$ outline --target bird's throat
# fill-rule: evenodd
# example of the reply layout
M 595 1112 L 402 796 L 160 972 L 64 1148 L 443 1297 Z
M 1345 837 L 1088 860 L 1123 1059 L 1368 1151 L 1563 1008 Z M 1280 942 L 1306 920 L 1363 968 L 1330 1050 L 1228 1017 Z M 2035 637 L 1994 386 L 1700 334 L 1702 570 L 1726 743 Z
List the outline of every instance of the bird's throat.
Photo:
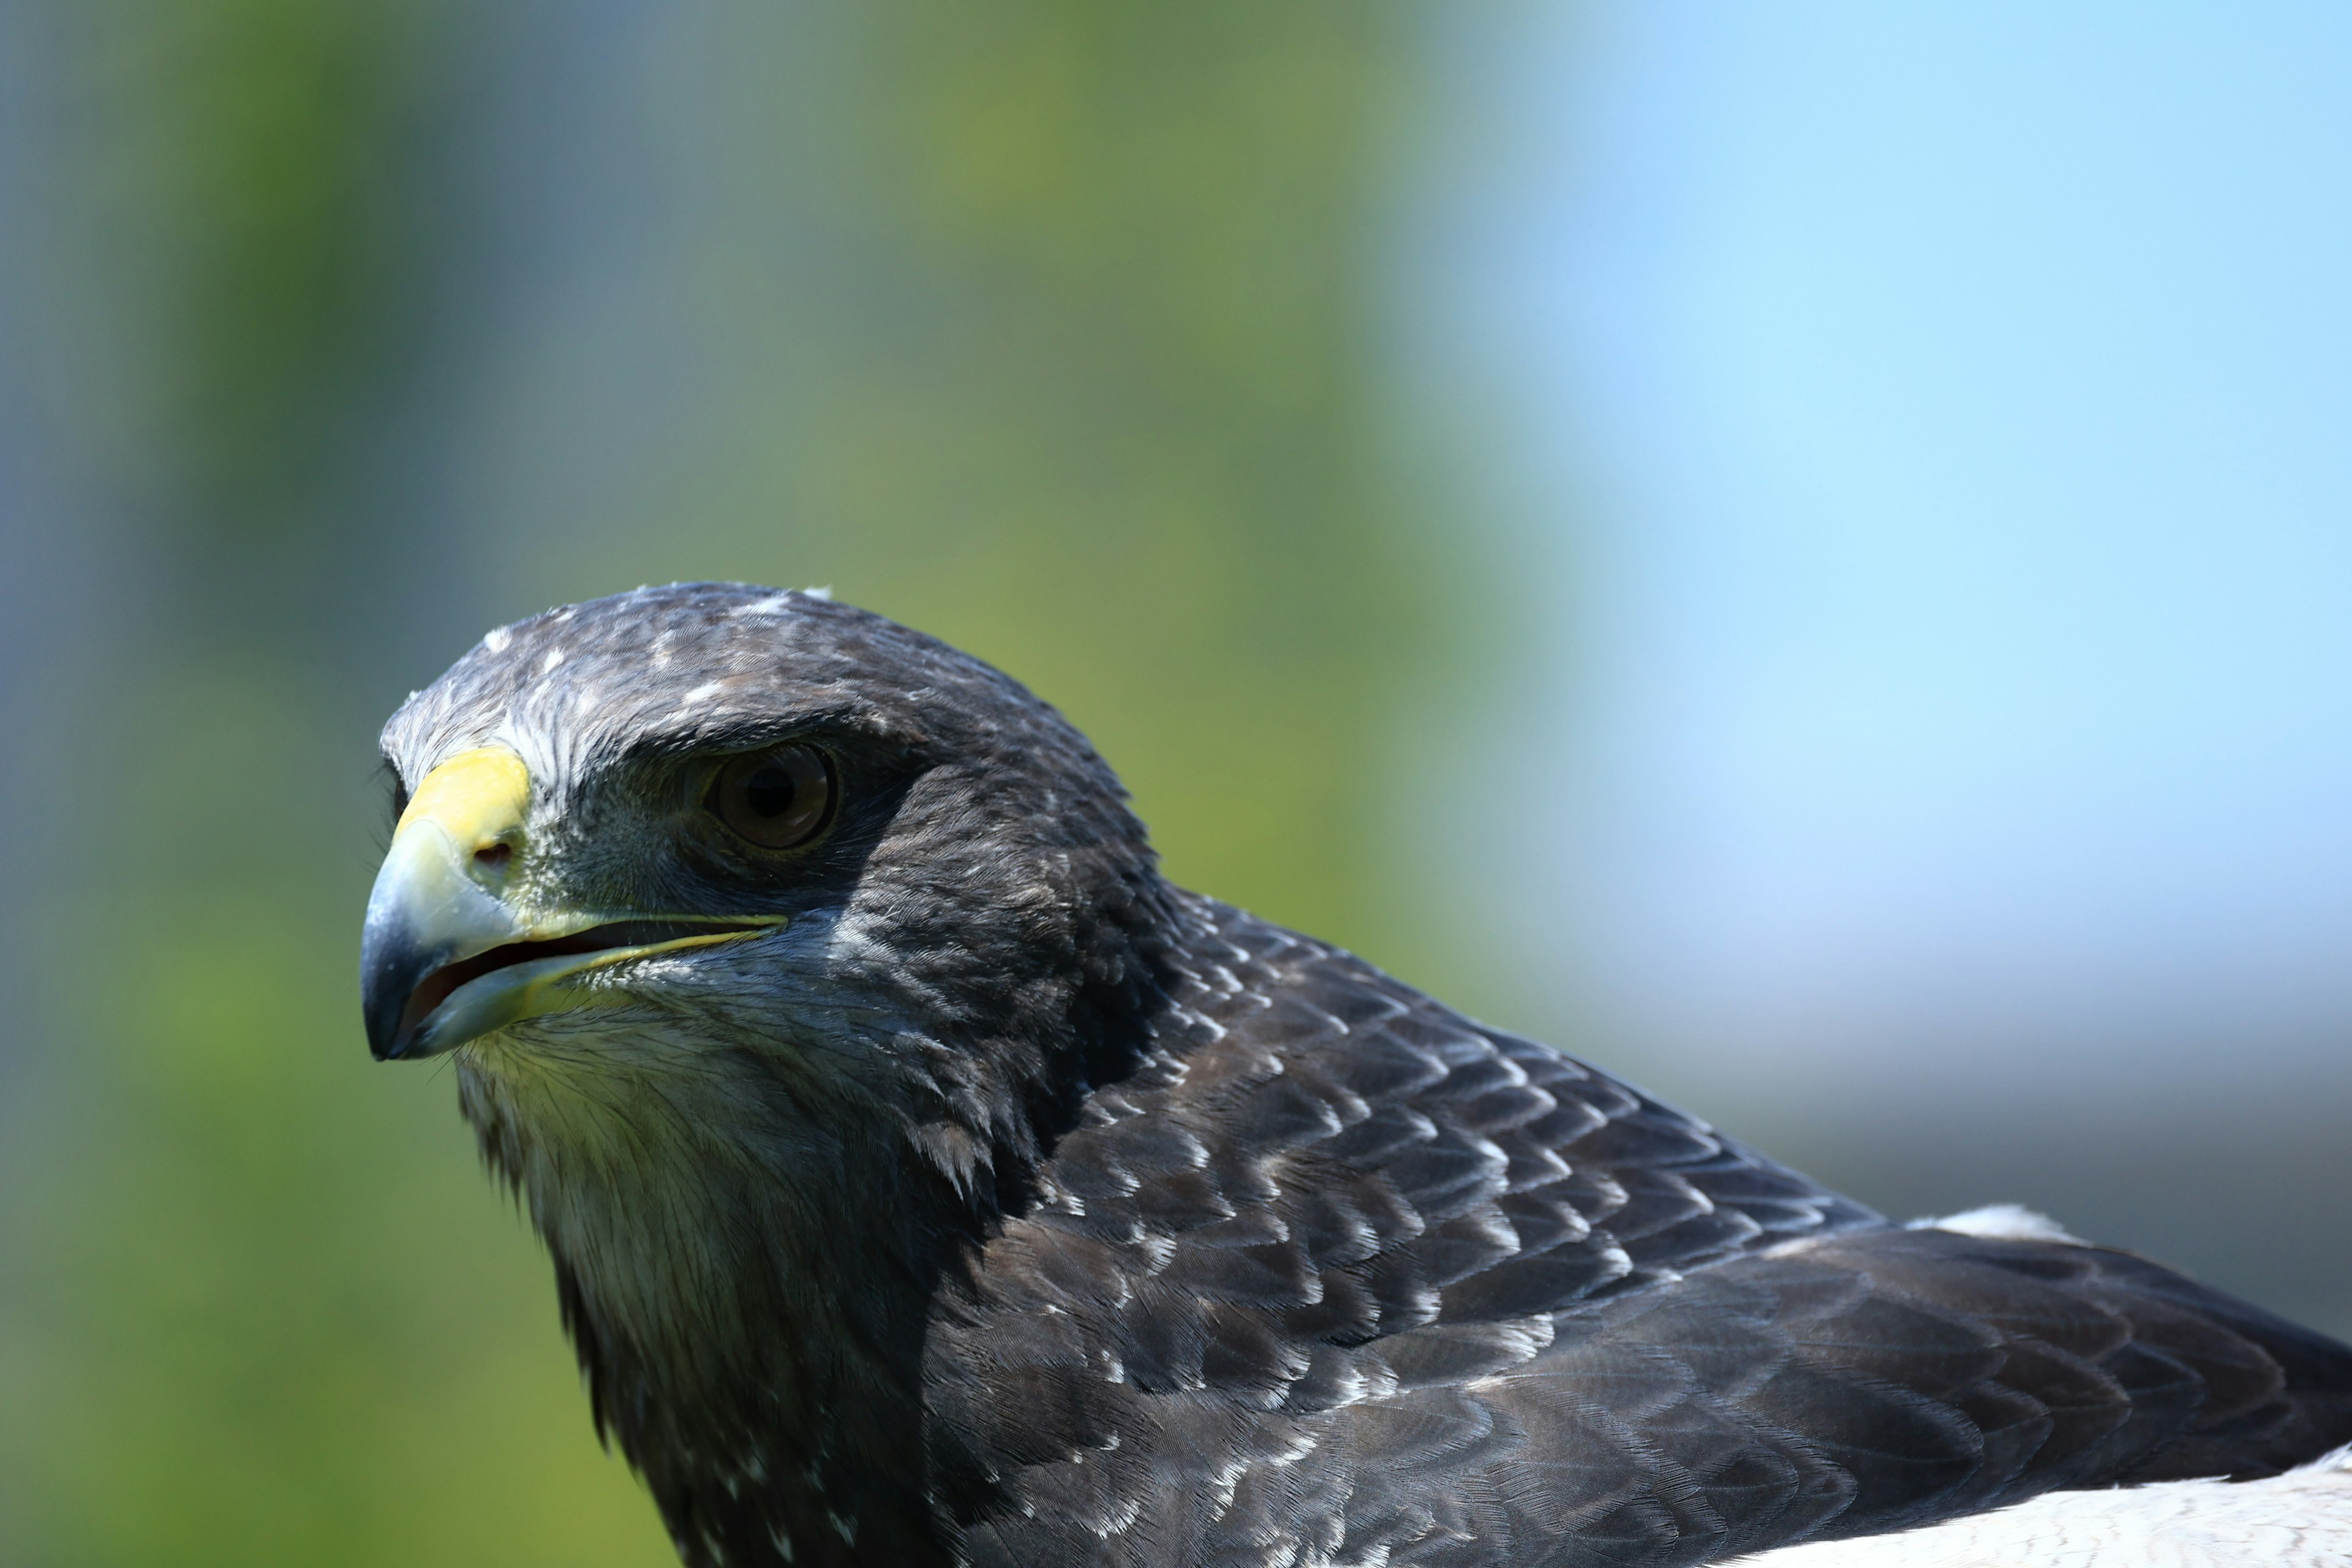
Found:
M 944 1241 L 946 1227 L 922 1216 L 937 1192 L 891 1192 L 917 1174 L 895 1150 L 869 1149 L 775 1101 L 792 1090 L 761 1075 L 615 1070 L 613 1036 L 600 1034 L 596 1071 L 572 1071 L 549 1048 L 461 1063 L 461 1099 L 492 1163 L 512 1180 L 556 1263 L 564 1321 L 590 1384 L 597 1424 L 648 1480 L 686 1561 L 744 1565 L 885 1560 L 919 1564 L 935 1557 L 924 1494 L 919 1359 L 937 1261 L 922 1250 Z

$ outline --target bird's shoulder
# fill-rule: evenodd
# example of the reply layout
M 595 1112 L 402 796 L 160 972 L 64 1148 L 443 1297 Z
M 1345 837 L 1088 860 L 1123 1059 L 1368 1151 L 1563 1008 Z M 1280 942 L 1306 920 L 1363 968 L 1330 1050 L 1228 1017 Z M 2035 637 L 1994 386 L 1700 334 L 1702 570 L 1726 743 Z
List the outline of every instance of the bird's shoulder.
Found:
M 2273 1473 L 2352 1437 L 2352 1352 L 2131 1256 L 2074 1244 L 1902 1228 L 1557 1050 L 1481 1026 L 1334 949 L 1208 905 L 1151 1048 L 1137 1072 L 1096 1092 L 1039 1173 L 1034 1204 L 1004 1226 L 935 1308 L 924 1374 L 934 1498 L 970 1563 L 1391 1562 L 1476 1568 L 1527 1563 L 1682 1564 L 1810 1537 L 1898 1528 L 2064 1487 L 2193 1475 Z
M 984 1494 L 1017 1472 L 1027 1517 L 1078 1531 L 1135 1528 L 1137 1504 L 1191 1471 L 1219 1478 L 1226 1492 L 1201 1518 L 1258 1517 L 1246 1494 L 1277 1475 L 1290 1500 L 1274 1510 L 1295 1521 L 1321 1516 L 1308 1493 L 1342 1481 L 1331 1465 L 1302 1460 L 1346 1411 L 1348 1464 L 1471 1463 L 1502 1435 L 1466 1384 L 1528 1363 L 1552 1345 L 1556 1315 L 1782 1242 L 1886 1224 L 1875 1215 L 1557 1049 L 1481 1026 L 1345 952 L 1202 900 L 1147 1055 L 1136 1072 L 1095 1091 L 1037 1174 L 1034 1202 L 991 1241 L 933 1324 L 929 1392 L 950 1470 Z M 1387 1520 L 1381 1533 L 1425 1534 L 1437 1521 Z
M 1041 1172 L 1037 1196 L 992 1268 L 1010 1268 L 1024 1244 L 1103 1247 L 1156 1278 L 1205 1298 L 1297 1305 L 1326 1274 L 1348 1275 L 1363 1288 L 1329 1332 L 1370 1340 L 1428 1325 L 1515 1320 L 1793 1238 L 1885 1224 L 1880 1216 L 1559 1049 L 1479 1025 L 1344 952 L 1202 900 L 1200 935 L 1181 951 L 1171 998 L 1141 1070 L 1093 1094 Z

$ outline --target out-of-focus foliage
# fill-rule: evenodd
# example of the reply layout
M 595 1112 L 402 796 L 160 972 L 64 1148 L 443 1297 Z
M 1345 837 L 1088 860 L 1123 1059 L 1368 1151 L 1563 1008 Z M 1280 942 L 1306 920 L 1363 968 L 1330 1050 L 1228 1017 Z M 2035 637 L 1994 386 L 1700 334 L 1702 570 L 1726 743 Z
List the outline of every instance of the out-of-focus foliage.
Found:
M 267 650 L 199 657 L 126 698 L 103 813 L 115 825 L 74 918 L 89 938 L 68 978 L 64 1060 L 53 1065 L 47 1117 L 26 1136 L 41 1176 L 24 1246 L 34 1254 L 10 1304 L 7 1390 L 13 1562 L 74 1563 L 341 1563 L 659 1562 L 659 1536 L 616 1468 L 597 1458 L 549 1316 L 542 1270 L 477 1173 L 440 1086 L 387 1082 L 352 1045 L 348 942 L 362 827 L 331 808 L 352 801 L 316 720 L 330 694 Z
M 715 154 L 654 162 L 671 247 L 646 308 L 681 323 L 688 385 L 635 389 L 689 414 L 651 422 L 622 483 L 574 512 L 475 510 L 413 479 L 530 421 L 503 407 L 487 435 L 435 413 L 530 391 L 468 355 L 467 293 L 517 226 L 466 219 L 453 192 L 509 144 L 564 131 L 502 122 L 487 59 L 558 59 L 584 10 L 278 0 L 161 8 L 115 0 L 46 18 L 56 114 L 49 284 L 84 329 L 46 340 L 78 477 L 99 498 L 114 571 L 99 615 L 52 628 L 57 659 L 89 672 L 53 831 L 79 836 L 59 886 L 33 891 L 64 930 L 6 1153 L 0 1311 L 0 1556 L 23 1564 L 650 1564 L 668 1559 L 649 1504 L 592 1438 L 536 1245 L 478 1172 L 445 1075 L 367 1062 L 352 992 L 356 923 L 383 822 L 368 739 L 383 709 L 492 619 L 647 580 L 719 575 L 817 584 L 974 647 L 1066 706 L 1125 772 L 1181 879 L 1395 958 L 1423 950 L 1374 919 L 1404 872 L 1384 833 L 1405 717 L 1442 684 L 1461 582 L 1406 516 L 1375 384 L 1381 233 L 1409 96 L 1408 27 L 1386 7 L 890 4 L 653 24 L 644 99 L 597 110 Z
M 366 400 L 408 298 L 400 276 L 420 237 L 403 231 L 404 158 L 436 67 L 427 29 L 435 6 L 419 0 L 226 0 L 193 8 L 106 0 L 52 19 L 72 81 L 60 96 L 76 114 L 63 131 L 70 154 L 50 174 L 73 188 L 67 209 L 83 228 L 72 264 L 88 269 L 81 306 L 108 320 L 121 363 L 101 390 L 115 458 L 134 460 L 164 492 L 152 498 L 175 527 L 230 540 L 276 542 L 322 523 L 318 489 L 343 424 Z
M 1403 527 L 1377 406 L 1375 292 L 1404 83 L 1393 24 L 1384 8 L 1033 5 L 977 9 L 899 2 L 843 18 L 771 17 L 754 60 L 832 53 L 847 69 L 799 71 L 787 93 L 737 84 L 721 139 L 751 148 L 732 224 L 793 238 L 788 249 L 711 245 L 721 261 L 688 329 L 721 342 L 730 382 L 666 488 L 598 531 L 599 547 L 549 564 L 570 597 L 680 571 L 824 584 L 988 657 L 1065 708 L 1123 772 L 1179 878 L 1342 941 L 1370 942 L 1380 862 L 1366 856 L 1402 712 L 1422 696 L 1455 587 L 1433 542 Z

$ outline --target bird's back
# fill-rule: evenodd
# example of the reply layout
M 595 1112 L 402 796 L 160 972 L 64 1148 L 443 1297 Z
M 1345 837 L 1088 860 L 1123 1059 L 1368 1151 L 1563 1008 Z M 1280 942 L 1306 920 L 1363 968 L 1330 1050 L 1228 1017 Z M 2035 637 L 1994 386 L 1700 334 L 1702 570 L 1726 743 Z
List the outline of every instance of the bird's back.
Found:
M 1039 1173 L 1034 1197 L 935 1309 L 924 1373 L 933 1497 L 968 1562 L 1006 1563 L 1691 1564 L 1785 1542 L 1895 1529 L 2064 1488 L 2190 1476 L 2274 1474 L 2352 1438 L 2352 1351 L 2128 1255 L 2079 1245 L 1902 1228 L 1551 1048 L 1482 1028 L 1345 954 L 1199 900 L 1146 1056 L 1137 1070 L 1093 1092 Z

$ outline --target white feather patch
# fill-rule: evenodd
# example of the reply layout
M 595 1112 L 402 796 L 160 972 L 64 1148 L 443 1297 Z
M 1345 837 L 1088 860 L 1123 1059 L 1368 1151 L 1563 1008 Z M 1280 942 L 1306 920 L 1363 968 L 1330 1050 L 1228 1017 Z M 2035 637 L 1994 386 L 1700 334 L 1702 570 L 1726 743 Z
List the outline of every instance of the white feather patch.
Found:
M 2165 1482 L 2127 1489 L 2047 1493 L 2009 1508 L 1893 1534 L 1787 1547 L 1734 1560 L 1747 1568 L 2336 1568 L 2352 1562 L 2352 1445 L 2299 1468 L 2268 1479 L 2234 1483 L 2215 1479 Z
M 1930 1228 L 1985 1238 L 2089 1245 L 2048 1216 L 2018 1205 L 2005 1204 L 1984 1206 L 1947 1216 L 1912 1221 L 1906 1228 L 1918 1229 Z

